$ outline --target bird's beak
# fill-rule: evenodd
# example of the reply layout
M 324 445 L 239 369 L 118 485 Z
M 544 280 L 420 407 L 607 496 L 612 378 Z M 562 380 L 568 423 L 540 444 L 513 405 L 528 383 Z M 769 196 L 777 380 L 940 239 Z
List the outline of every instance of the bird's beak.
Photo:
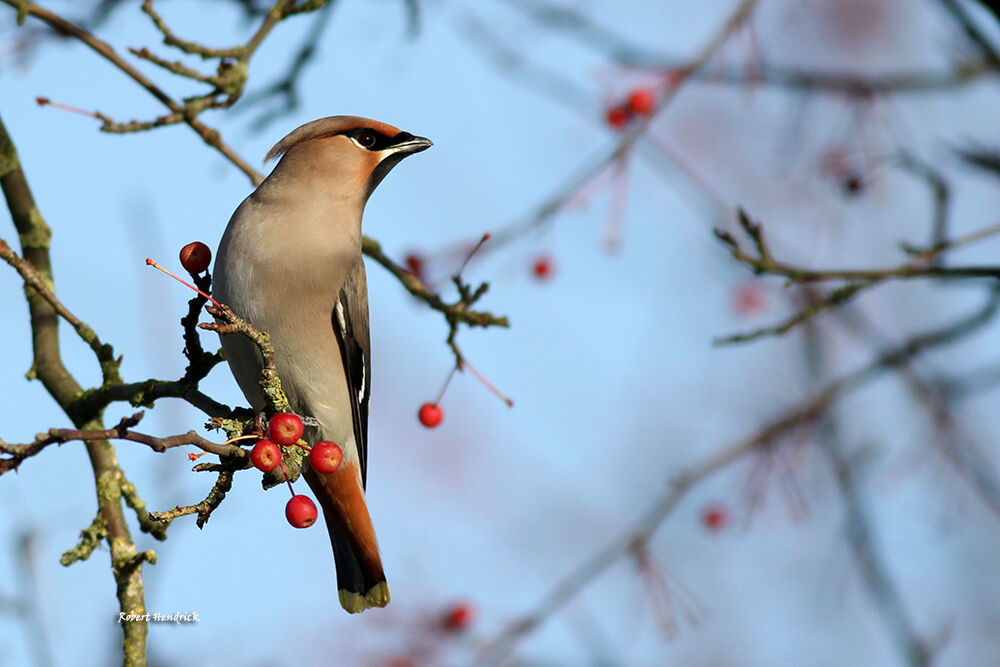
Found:
M 433 145 L 431 141 L 423 137 L 415 136 L 406 132 L 402 132 L 395 137 L 395 142 L 388 148 L 394 153 L 399 153 L 407 155 L 419 152 L 425 150 Z

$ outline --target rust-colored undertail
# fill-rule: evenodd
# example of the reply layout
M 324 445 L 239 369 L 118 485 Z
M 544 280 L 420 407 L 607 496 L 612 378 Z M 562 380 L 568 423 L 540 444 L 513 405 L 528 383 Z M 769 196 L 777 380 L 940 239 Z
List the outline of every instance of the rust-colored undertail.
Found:
M 355 614 L 371 607 L 385 607 L 389 602 L 390 597 L 381 562 L 374 530 L 361 486 L 361 476 L 357 464 L 343 464 L 335 473 L 319 474 L 307 466 L 304 470 L 304 476 L 323 509 L 335 557 L 340 601 L 346 611 Z

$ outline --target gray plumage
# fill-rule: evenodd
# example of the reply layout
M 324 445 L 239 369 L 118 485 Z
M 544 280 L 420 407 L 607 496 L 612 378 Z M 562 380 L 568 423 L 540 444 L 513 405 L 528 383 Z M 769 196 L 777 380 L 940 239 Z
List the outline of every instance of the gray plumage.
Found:
M 370 349 L 367 289 L 361 250 L 361 218 L 370 193 L 391 167 L 405 156 L 429 147 L 430 142 L 385 124 L 358 117 L 336 116 L 311 122 L 291 132 L 268 153 L 268 159 L 281 158 L 269 176 L 234 212 L 219 246 L 214 273 L 214 296 L 256 327 L 269 332 L 282 385 L 295 413 L 317 419 L 319 427 L 306 433 L 316 440 L 330 440 L 340 445 L 345 457 L 337 473 L 322 476 L 307 468 L 306 477 L 324 510 L 336 557 L 341 601 L 349 612 L 388 603 L 388 592 L 363 496 L 367 472 L 367 425 L 370 390 Z M 231 370 L 251 406 L 259 412 L 268 406 L 260 385 L 261 353 L 242 335 L 224 335 L 222 341 Z

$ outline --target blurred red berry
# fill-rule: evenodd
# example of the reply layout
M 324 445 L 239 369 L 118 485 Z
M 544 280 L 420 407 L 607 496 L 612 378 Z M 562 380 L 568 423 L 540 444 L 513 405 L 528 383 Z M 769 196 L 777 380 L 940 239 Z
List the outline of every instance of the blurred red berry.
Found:
M 286 505 L 285 512 L 286 518 L 291 525 L 296 528 L 305 528 L 310 526 L 316 521 L 318 514 L 317 509 L 314 503 L 308 496 L 302 495 L 294 495 Z
M 211 261 L 212 255 L 211 251 L 207 245 L 201 242 L 190 242 L 182 248 L 179 254 L 181 264 L 186 271 L 193 276 L 201 273 L 207 269 Z
M 728 523 L 728 512 L 725 506 L 719 503 L 712 503 L 703 508 L 701 518 L 703 525 L 709 530 L 713 532 L 721 531 Z
M 419 421 L 427 428 L 433 428 L 438 426 L 443 420 L 443 411 L 436 403 L 425 403 L 420 408 L 418 414 Z
M 764 292 L 760 285 L 753 283 L 745 283 L 738 288 L 733 296 L 733 307 L 737 315 L 744 317 L 749 317 L 758 314 L 764 309 L 765 303 Z
M 274 470 L 280 463 L 282 456 L 280 449 L 272 440 L 262 439 L 256 443 L 251 452 L 251 463 L 258 469 L 265 473 Z
M 419 663 L 414 658 L 406 656 L 395 656 L 388 658 L 383 667 L 419 667 Z
M 453 604 L 446 610 L 441 619 L 441 626 L 445 631 L 456 632 L 462 631 L 466 629 L 473 623 L 475 616 L 475 611 L 472 605 L 466 602 L 459 602 Z
M 634 89 L 629 95 L 627 103 L 629 110 L 638 115 L 647 115 L 653 112 L 655 105 L 655 96 L 652 89 L 643 87 Z
M 532 265 L 532 272 L 535 277 L 540 280 L 544 280 L 549 278 L 552 276 L 553 268 L 553 263 L 550 257 L 546 256 L 541 256 L 536 258 Z
M 864 187 L 864 183 L 860 176 L 856 175 L 848 175 L 842 182 L 842 189 L 845 195 L 852 196 L 862 194 Z
M 858 158 L 846 148 L 841 146 L 835 146 L 824 151 L 820 156 L 820 168 L 823 173 L 833 178 L 838 184 L 845 196 L 854 196 L 862 194 L 865 189 L 865 181 L 858 164 Z
M 296 415 L 289 413 L 279 413 L 272 418 L 269 424 L 268 433 L 270 439 L 279 445 L 284 446 L 295 445 L 304 432 L 304 425 L 300 418 Z
M 626 126 L 631 116 L 628 107 L 622 105 L 618 105 L 608 109 L 606 112 L 606 121 L 612 128 L 620 129 Z
M 416 253 L 409 253 L 405 258 L 405 264 L 408 270 L 415 276 L 422 281 L 424 281 L 424 272 L 426 260 L 423 256 Z
M 316 472 L 328 474 L 336 472 L 342 462 L 343 454 L 341 448 L 334 443 L 329 441 L 322 441 L 315 444 L 309 454 L 310 464 Z

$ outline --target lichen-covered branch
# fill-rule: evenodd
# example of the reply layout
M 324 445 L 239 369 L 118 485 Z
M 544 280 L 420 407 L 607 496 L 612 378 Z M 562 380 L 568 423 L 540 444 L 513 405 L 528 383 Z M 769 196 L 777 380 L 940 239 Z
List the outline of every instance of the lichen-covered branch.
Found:
M 79 543 L 65 552 L 60 559 L 60 564 L 67 567 L 78 561 L 87 560 L 93 552 L 107 536 L 107 525 L 99 513 L 89 526 L 81 531 Z
M 202 329 L 214 331 L 221 335 L 242 334 L 251 340 L 260 349 L 263 359 L 263 366 L 261 374 L 261 386 L 264 393 L 275 412 L 287 412 L 289 408 L 288 400 L 282 389 L 276 366 L 274 362 L 274 349 L 267 332 L 259 331 L 232 311 L 228 305 L 221 304 L 217 306 L 207 306 L 205 310 L 222 322 L 202 323 L 198 325 Z
M 4 239 L 0 238 L 0 257 L 15 269 L 21 276 L 25 283 L 26 289 L 30 288 L 36 290 L 64 320 L 68 322 L 95 354 L 101 366 L 105 386 L 121 383 L 120 368 L 121 358 L 115 358 L 112 346 L 102 342 L 92 328 L 74 315 L 58 300 L 39 272 L 26 260 L 21 258 L 12 250 Z
M 232 470 L 225 469 L 218 471 L 217 479 L 205 500 L 195 505 L 182 507 L 178 506 L 171 510 L 150 513 L 150 519 L 161 524 L 164 528 L 169 525 L 172 520 L 178 517 L 198 513 L 196 524 L 198 528 L 202 528 L 209 519 L 211 514 L 221 503 L 232 486 L 234 475 Z
M 95 440 L 85 443 L 97 490 L 98 514 L 106 527 L 106 540 L 109 546 L 120 611 L 126 613 L 145 613 L 145 602 L 141 561 L 135 561 L 137 550 L 125 518 L 121 500 L 121 490 L 117 483 L 120 471 L 113 446 L 106 440 Z M 100 416 L 84 419 L 71 408 L 83 389 L 62 362 L 58 330 L 59 312 L 37 289 L 28 289 L 25 294 L 29 309 L 33 355 L 33 374 L 78 428 L 92 430 L 103 429 Z M 51 291 L 54 284 L 49 248 L 51 233 L 35 203 L 12 140 L 0 118 L 0 186 L 19 237 L 21 254 Z M 122 624 L 124 664 L 145 665 L 147 625 L 143 622 Z
M 183 434 L 166 437 L 158 437 L 134 431 L 130 429 L 139 423 L 144 413 L 140 412 L 129 417 L 123 418 L 115 427 L 107 429 L 50 429 L 47 433 L 39 434 L 32 443 L 22 444 L 7 444 L 0 440 L 0 453 L 6 454 L 9 458 L 0 458 L 0 474 L 16 469 L 23 460 L 39 453 L 50 445 L 76 441 L 90 442 L 115 439 L 135 442 L 146 445 L 154 451 L 160 453 L 172 448 L 189 445 L 220 456 L 232 457 L 242 461 L 248 461 L 246 451 L 236 445 L 218 444 L 206 439 L 193 430 Z

